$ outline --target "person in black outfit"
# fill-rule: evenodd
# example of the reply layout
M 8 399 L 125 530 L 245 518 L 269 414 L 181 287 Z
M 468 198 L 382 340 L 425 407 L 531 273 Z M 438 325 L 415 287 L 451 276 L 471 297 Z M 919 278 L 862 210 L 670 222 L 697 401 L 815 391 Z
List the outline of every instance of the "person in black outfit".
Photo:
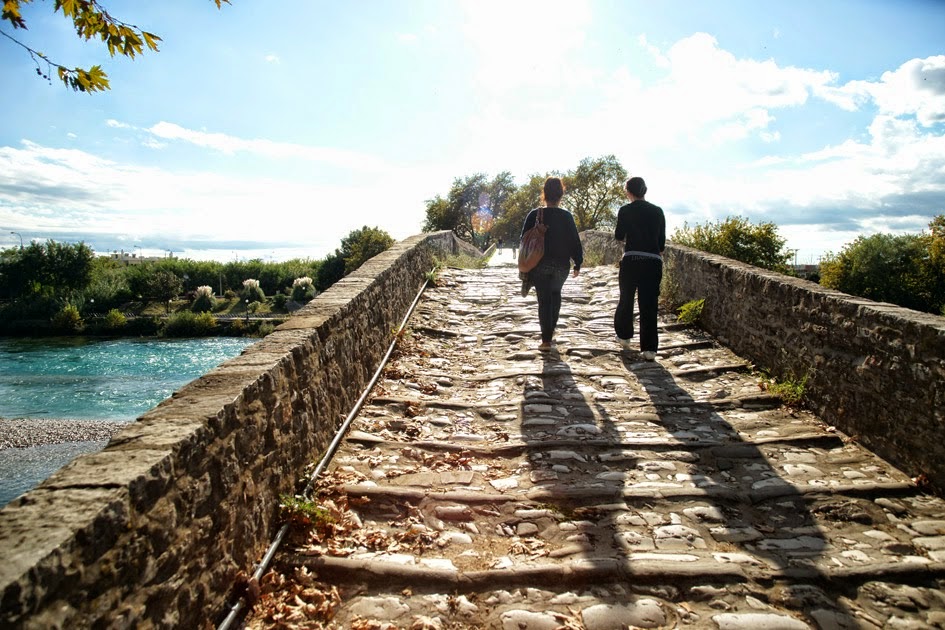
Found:
M 536 291 L 542 342 L 538 349 L 549 350 L 554 347 L 554 335 L 560 312 L 562 288 L 567 278 L 573 260 L 573 277 L 578 277 L 583 260 L 583 249 L 572 214 L 558 205 L 564 193 L 564 185 L 559 177 L 548 177 L 544 183 L 542 197 L 545 206 L 541 208 L 544 222 L 547 226 L 544 241 L 544 254 L 538 265 L 528 273 L 525 282 L 534 286 Z M 539 209 L 535 208 L 526 216 L 522 231 L 522 236 L 535 225 Z
M 632 350 L 630 341 L 634 333 L 634 298 L 638 295 L 640 318 L 640 346 L 644 359 L 654 361 L 658 347 L 657 316 L 662 270 L 662 253 L 665 247 L 665 217 L 662 209 L 644 199 L 647 190 L 644 180 L 639 177 L 631 177 L 625 184 L 626 193 L 631 202 L 619 208 L 615 230 L 615 238 L 624 242 L 624 252 L 619 268 L 619 283 L 620 295 L 614 318 L 614 327 L 619 343 L 624 350 Z

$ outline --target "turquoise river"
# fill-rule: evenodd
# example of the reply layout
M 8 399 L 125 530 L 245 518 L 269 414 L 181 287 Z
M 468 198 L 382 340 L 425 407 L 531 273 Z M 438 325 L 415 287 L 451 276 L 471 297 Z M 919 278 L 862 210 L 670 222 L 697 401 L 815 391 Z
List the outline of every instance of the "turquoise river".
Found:
M 209 338 L 174 340 L 152 339 L 102 339 L 75 337 L 34 339 L 0 338 L 0 431 L 4 420 L 28 419 L 94 420 L 122 423 L 131 421 L 169 396 L 180 387 L 228 359 L 238 355 L 244 348 L 258 340 L 245 338 Z M 0 507 L 34 486 L 79 454 L 101 450 L 105 442 L 70 442 L 27 447 L 0 449 Z

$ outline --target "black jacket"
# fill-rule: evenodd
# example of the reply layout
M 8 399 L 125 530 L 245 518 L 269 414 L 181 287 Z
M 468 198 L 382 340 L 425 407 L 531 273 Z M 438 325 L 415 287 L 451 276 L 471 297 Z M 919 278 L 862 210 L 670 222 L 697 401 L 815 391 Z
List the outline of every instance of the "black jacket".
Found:
M 572 214 L 565 209 L 554 207 L 544 207 L 543 212 L 543 221 L 548 227 L 545 236 L 544 254 L 542 261 L 556 263 L 564 267 L 570 267 L 570 260 L 574 260 L 574 269 L 580 269 L 583 262 L 583 249 Z M 523 226 L 522 235 L 536 224 L 538 209 L 533 209 L 527 216 Z
M 643 199 L 639 199 L 621 207 L 618 212 L 615 230 L 615 239 L 625 241 L 624 252 L 634 251 L 660 255 L 665 247 L 665 217 L 661 208 Z

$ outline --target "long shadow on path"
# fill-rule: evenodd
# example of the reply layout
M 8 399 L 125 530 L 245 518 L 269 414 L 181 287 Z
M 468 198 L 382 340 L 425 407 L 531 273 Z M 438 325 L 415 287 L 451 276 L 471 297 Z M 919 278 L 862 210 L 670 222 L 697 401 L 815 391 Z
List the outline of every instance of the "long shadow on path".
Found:
M 570 561 L 570 575 L 605 589 L 632 620 L 641 615 L 652 617 L 658 601 L 663 614 L 688 614 L 678 603 L 700 601 L 720 615 L 767 614 L 769 621 L 791 623 L 790 615 L 805 614 L 843 624 L 851 619 L 839 600 L 815 585 L 823 578 L 816 566 L 831 549 L 813 514 L 817 502 L 783 478 L 768 460 L 767 447 L 746 440 L 711 403 L 699 402 L 659 363 L 642 363 L 621 357 L 629 382 L 638 381 L 645 395 L 627 399 L 620 390 L 619 379 L 611 392 L 605 372 L 577 358 L 574 371 L 566 358 L 556 352 L 543 354 L 541 377 L 525 379 L 522 406 L 522 435 L 528 445 L 534 485 L 528 497 L 565 514 L 556 536 L 547 535 L 550 556 Z M 694 611 L 687 624 L 699 620 Z

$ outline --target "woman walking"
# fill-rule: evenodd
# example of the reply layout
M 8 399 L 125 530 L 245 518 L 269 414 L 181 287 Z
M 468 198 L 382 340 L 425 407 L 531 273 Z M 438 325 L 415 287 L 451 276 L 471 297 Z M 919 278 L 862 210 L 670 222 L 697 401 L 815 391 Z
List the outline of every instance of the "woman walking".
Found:
M 644 180 L 639 177 L 631 177 L 625 184 L 626 195 L 631 202 L 619 208 L 615 230 L 615 238 L 619 241 L 624 241 L 624 251 L 619 270 L 619 284 L 620 296 L 614 319 L 614 325 L 619 345 L 625 350 L 632 350 L 631 339 L 634 333 L 634 295 L 638 295 L 640 318 L 640 349 L 645 360 L 654 361 L 658 347 L 657 317 L 658 309 L 658 300 L 662 275 L 662 253 L 665 247 L 665 218 L 662 209 L 644 199 L 647 190 Z
M 554 346 L 554 335 L 559 316 L 561 301 L 561 291 L 573 263 L 573 277 L 578 277 L 583 259 L 583 250 L 572 213 L 558 205 L 565 192 L 561 179 L 557 177 L 548 177 L 543 185 L 542 198 L 543 207 L 534 209 L 526 217 L 522 231 L 523 235 L 537 223 L 539 212 L 542 216 L 542 221 L 547 227 L 544 238 L 544 253 L 538 265 L 529 272 L 525 281 L 535 287 L 538 303 L 538 311 L 541 334 L 540 350 L 551 350 Z

